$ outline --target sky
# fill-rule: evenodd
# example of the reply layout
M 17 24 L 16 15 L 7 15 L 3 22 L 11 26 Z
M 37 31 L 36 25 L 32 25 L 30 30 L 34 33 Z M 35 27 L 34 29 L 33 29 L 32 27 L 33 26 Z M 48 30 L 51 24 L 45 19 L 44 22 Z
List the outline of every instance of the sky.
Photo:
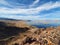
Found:
M 13 19 L 26 20 L 57 20 L 55 19 L 60 20 L 60 0 L 0 0 L 0 18 L 8 18 Z

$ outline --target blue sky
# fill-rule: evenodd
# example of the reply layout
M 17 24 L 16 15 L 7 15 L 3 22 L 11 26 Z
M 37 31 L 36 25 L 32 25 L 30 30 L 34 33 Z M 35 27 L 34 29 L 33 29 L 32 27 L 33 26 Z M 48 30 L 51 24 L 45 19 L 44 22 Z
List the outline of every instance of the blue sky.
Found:
M 48 20 L 52 20 L 55 19 L 53 20 L 57 19 L 60 20 L 60 0 L 0 0 L 0 18 L 7 18 L 16 19 L 29 20 L 43 20 L 41 19 L 46 20 L 44 19 Z

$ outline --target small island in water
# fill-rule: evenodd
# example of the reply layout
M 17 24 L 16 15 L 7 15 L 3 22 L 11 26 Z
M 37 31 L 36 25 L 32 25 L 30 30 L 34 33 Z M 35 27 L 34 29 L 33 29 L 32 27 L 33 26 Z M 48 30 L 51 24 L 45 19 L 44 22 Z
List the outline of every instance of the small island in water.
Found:
M 20 20 L 0 20 L 0 45 L 60 45 L 60 26 L 51 26 L 44 27 L 39 27 L 35 25 L 29 25 L 29 23 L 28 22 L 23 20 L 24 21 Z M 28 20 L 29 22 L 31 21 L 29 20 Z M 40 25 L 42 26 L 44 24 Z M 46 26 L 46 24 L 44 25 L 45 26 Z M 33 23 L 33 22 L 32 21 L 32 23 Z M 39 24 L 38 23 L 38 25 L 39 25 Z M 49 25 L 49 24 L 48 23 L 48 25 Z

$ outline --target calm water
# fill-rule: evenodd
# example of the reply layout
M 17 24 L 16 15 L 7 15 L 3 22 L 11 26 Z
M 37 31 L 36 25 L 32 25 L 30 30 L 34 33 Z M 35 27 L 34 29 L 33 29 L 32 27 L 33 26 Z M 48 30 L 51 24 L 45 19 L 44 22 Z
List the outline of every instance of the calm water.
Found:
M 50 21 L 52 20 L 48 21 L 50 20 L 47 21 L 46 20 L 42 21 L 27 21 L 27 24 L 35 26 L 39 28 L 44 28 L 51 27 L 55 27 L 60 26 L 60 21 L 58 20 L 59 21 L 54 20 Z

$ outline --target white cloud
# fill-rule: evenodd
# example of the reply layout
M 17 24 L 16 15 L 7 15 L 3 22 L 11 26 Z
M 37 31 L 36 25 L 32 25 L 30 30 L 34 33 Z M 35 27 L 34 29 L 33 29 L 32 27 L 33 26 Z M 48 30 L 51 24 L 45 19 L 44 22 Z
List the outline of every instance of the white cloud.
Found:
M 41 0 L 35 0 L 32 5 L 28 6 L 31 7 L 35 6 L 35 4 L 36 4 Z
M 4 8 L 0 8 L 0 14 L 19 14 L 32 15 L 36 15 L 42 11 L 45 10 L 49 10 L 55 8 L 60 7 L 60 2 L 56 2 L 56 3 L 49 2 L 49 3 L 44 4 L 36 8 L 23 9 L 17 8 L 15 8 L 11 9 L 7 8 L 2 7 Z
M 0 0 L 0 4 L 13 8 L 25 8 L 27 7 L 23 4 L 21 4 L 17 2 L 11 2 L 13 1 L 9 2 L 8 1 L 10 0 L 6 1 L 8 0 Z M 15 4 L 14 5 L 14 3 L 15 3 Z
M 14 15 L 16 16 L 12 15 L 1 15 L 0 17 L 3 18 L 1 17 L 6 18 L 17 19 L 28 20 L 37 20 L 41 18 L 38 16 L 20 16 Z
M 33 4 L 31 5 L 34 5 L 40 1 L 41 0 L 35 0 Z
M 14 7 L 5 0 L 0 0 L 0 4 L 7 5 L 5 6 Z
M 24 20 L 60 20 L 60 18 L 49 18 L 45 17 L 43 18 L 39 16 L 20 16 L 14 15 L 16 16 L 12 15 L 1 15 L 0 17 L 3 18 L 8 18 L 13 19 Z

